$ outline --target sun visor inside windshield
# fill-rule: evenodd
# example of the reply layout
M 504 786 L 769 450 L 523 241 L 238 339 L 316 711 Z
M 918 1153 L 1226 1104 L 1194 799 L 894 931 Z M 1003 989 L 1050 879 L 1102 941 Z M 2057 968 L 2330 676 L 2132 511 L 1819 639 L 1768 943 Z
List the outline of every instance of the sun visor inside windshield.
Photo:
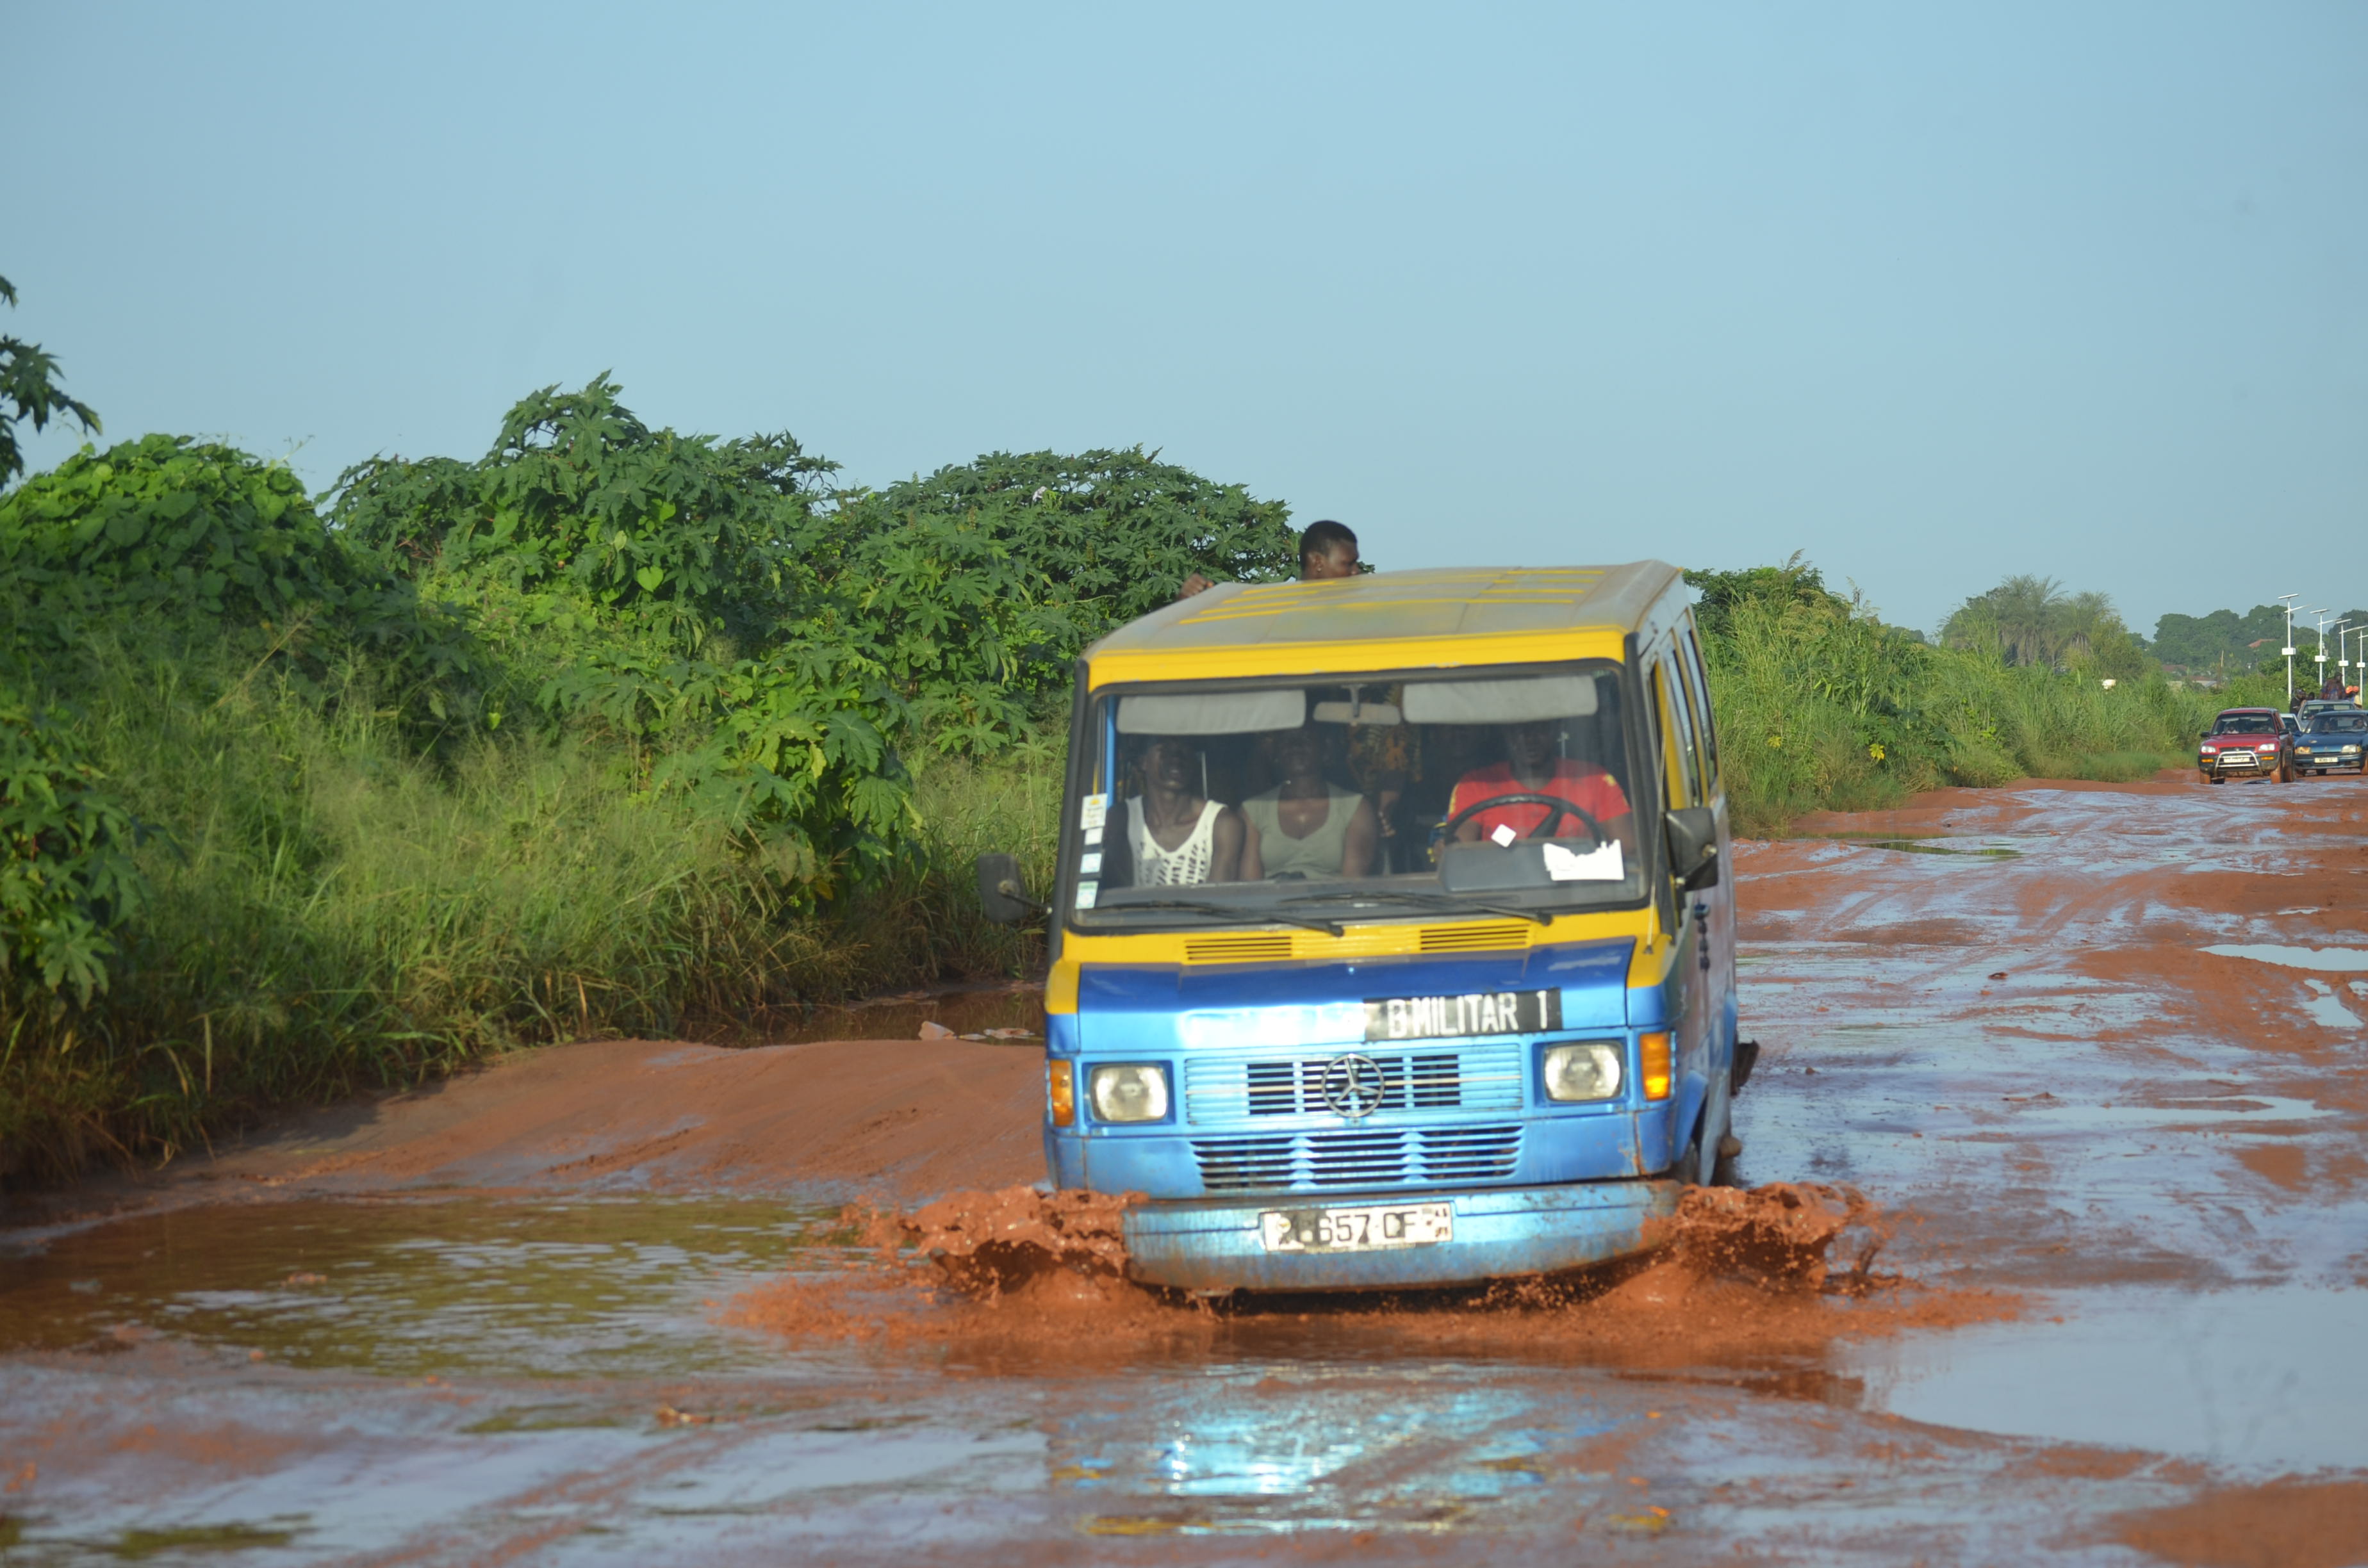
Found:
M 1122 734 L 1208 735 L 1255 733 L 1296 729 L 1305 722 L 1308 709 L 1304 691 L 1293 689 L 1178 694 L 1145 694 L 1121 697 L 1116 726 Z
M 1599 710 L 1596 677 L 1578 674 L 1543 676 L 1445 681 L 1409 682 L 1403 690 L 1402 710 L 1408 722 L 1471 724 L 1508 723 L 1593 715 Z

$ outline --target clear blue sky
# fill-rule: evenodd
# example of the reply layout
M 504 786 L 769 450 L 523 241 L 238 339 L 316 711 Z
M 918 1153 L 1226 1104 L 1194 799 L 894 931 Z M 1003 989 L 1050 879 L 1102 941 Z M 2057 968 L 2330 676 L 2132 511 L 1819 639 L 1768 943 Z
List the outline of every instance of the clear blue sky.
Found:
M 2135 624 L 2302 591 L 2311 604 L 2368 601 L 2368 5 L 2340 4 L 1428 7 L 620 6 L 122 5 L 0 0 L 10 136 L 0 167 L 0 267 L 25 296 L 5 329 L 46 343 L 117 438 L 153 429 L 213 434 L 290 460 L 316 486 L 373 450 L 478 456 L 517 395 L 612 369 L 649 421 L 722 434 L 785 428 L 870 483 L 996 450 L 1148 444 L 1208 474 L 1351 523 L 1383 566 L 1635 558 L 1743 566 L 1801 551 L 1903 622 L 1930 628 L 1963 597 L 2020 571 L 2111 592 Z M 42 464 L 72 449 L 54 431 L 31 448 Z

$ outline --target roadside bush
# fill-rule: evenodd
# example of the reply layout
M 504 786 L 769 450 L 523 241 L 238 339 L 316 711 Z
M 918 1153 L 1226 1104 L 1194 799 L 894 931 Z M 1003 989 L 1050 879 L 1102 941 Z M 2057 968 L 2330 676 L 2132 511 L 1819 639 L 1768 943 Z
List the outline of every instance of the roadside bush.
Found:
M 83 1004 L 74 991 L 17 984 L 0 999 L 0 1172 L 55 1177 L 97 1153 L 164 1159 L 271 1106 L 419 1082 L 518 1046 L 618 1035 L 748 1038 L 814 1004 L 938 979 L 1021 973 L 1042 959 L 1039 937 L 985 925 L 970 889 L 973 845 L 1018 848 L 1049 867 L 1050 830 L 1019 831 L 1036 809 L 1051 823 L 1059 757 L 1030 742 L 993 759 L 934 761 L 916 791 L 904 854 L 818 902 L 808 865 L 679 790 L 650 790 L 631 752 L 593 727 L 520 728 L 428 756 L 371 703 L 362 660 L 332 673 L 339 699 L 324 703 L 279 673 L 243 680 L 250 661 L 227 640 L 204 657 L 110 642 L 87 650 L 90 687 L 73 731 L 88 778 L 156 828 L 135 846 L 116 818 L 112 870 L 149 892 L 131 917 L 93 923 L 119 949 L 107 963 L 112 982 Z
M 265 634 L 256 666 L 273 663 L 309 681 L 347 648 L 367 652 L 381 671 L 377 696 L 406 707 L 416 722 L 438 727 L 480 673 L 475 645 L 460 619 L 422 604 L 415 589 L 340 547 L 287 468 L 227 448 L 169 436 L 151 436 L 99 452 L 87 449 L 0 496 L 0 594 L 13 612 L 0 633 L 0 653 L 27 686 L 71 687 L 76 647 L 88 636 L 128 628 L 147 641 L 179 638 L 208 645 L 226 629 L 252 628 Z
M 118 951 L 112 932 L 148 903 L 147 886 L 134 862 L 140 826 L 80 750 L 71 711 L 56 707 L 35 709 L 0 690 L 0 982 L 13 996 L 8 1007 L 55 1013 L 67 996 L 84 1006 L 108 985 L 107 961 Z
M 976 909 L 970 862 L 980 847 L 1016 848 L 1049 881 L 1059 744 L 1041 738 L 1083 642 L 1168 594 L 1188 570 L 1281 576 L 1294 551 L 1282 510 L 1137 452 L 989 459 L 882 493 L 828 490 L 830 466 L 781 436 L 725 443 L 643 426 L 606 381 L 521 401 L 482 460 L 372 461 L 342 475 L 324 517 L 283 468 L 222 447 L 160 436 L 78 457 L 0 497 L 0 582 L 17 613 L 0 631 L 0 743 L 6 988 L 0 992 L 0 1172 L 68 1173 L 95 1151 L 161 1159 L 271 1104 L 417 1080 L 518 1044 L 599 1034 L 734 1033 L 826 1000 L 919 981 L 1023 971 L 1041 959 L 1041 938 L 985 925 Z
M 1077 455 L 996 453 L 889 487 L 844 496 L 826 530 L 826 552 L 857 592 L 848 631 L 862 639 L 865 622 L 881 627 L 866 639 L 888 667 L 911 674 L 927 719 L 962 687 L 992 686 L 1022 700 L 1067 691 L 1071 662 L 1093 639 L 1172 601 L 1179 584 L 1196 570 L 1214 579 L 1281 582 L 1297 574 L 1297 540 L 1283 504 L 1257 501 L 1240 485 L 1218 484 L 1137 448 Z M 988 633 L 972 653 L 963 652 L 974 624 Z M 996 605 L 1008 607 L 998 619 L 980 614 Z
M 2135 778 L 2187 759 L 2192 734 L 2219 704 L 2209 694 L 2169 687 L 2157 670 L 2105 687 L 2093 663 L 2076 655 L 2072 669 L 2012 662 L 1998 642 L 1967 638 L 1970 647 L 1932 647 L 1883 622 L 1863 601 L 1834 595 L 1798 557 L 1783 565 L 1735 573 L 1689 573 L 1703 597 L 1698 616 L 1721 729 L 1731 802 L 1739 832 L 1774 835 L 1807 811 L 1873 809 L 1941 785 L 1995 786 L 2026 776 Z
M 768 640 L 799 608 L 805 568 L 800 550 L 815 499 L 836 464 L 809 455 L 786 433 L 726 441 L 648 427 L 619 401 L 620 388 L 604 374 L 574 393 L 545 387 L 509 410 L 490 452 L 474 463 L 377 458 L 345 471 L 331 490 L 330 520 L 352 542 L 410 575 L 491 579 L 524 600 L 529 625 L 628 617 L 657 626 L 688 651 L 718 635 L 751 646 Z

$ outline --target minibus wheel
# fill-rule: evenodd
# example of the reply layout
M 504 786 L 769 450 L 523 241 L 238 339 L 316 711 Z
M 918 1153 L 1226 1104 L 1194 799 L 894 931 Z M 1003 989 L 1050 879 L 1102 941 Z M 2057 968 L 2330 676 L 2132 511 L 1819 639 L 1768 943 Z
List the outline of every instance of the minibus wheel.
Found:
M 1688 1186 L 1702 1186 L 1702 1153 L 1700 1137 L 1700 1126 L 1699 1121 L 1688 1145 L 1669 1169 L 1668 1177 Z

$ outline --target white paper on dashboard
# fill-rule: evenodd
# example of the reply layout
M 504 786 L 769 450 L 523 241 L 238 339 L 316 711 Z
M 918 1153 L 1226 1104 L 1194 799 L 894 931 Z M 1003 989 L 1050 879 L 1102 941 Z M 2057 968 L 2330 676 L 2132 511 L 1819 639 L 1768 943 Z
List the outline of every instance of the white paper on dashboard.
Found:
M 1624 865 L 1621 844 L 1616 840 L 1603 843 L 1590 852 L 1579 853 L 1548 839 L 1543 845 L 1543 862 L 1549 876 L 1554 881 L 1615 881 L 1624 879 Z

